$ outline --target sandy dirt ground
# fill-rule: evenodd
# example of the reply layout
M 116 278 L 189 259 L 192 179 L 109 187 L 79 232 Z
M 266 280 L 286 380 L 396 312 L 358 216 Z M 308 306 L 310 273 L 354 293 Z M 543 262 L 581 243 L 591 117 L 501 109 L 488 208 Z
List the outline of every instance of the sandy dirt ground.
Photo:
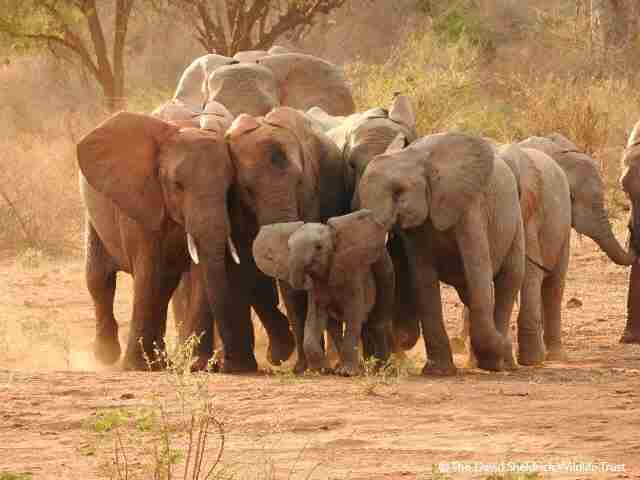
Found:
M 417 373 L 390 379 L 371 377 L 350 379 L 325 376 L 293 377 L 284 368 L 280 373 L 245 376 L 208 375 L 204 382 L 226 431 L 223 464 L 232 466 L 238 478 L 388 479 L 471 478 L 640 478 L 640 347 L 620 345 L 617 341 L 624 325 L 627 270 L 611 264 L 589 239 L 575 240 L 564 303 L 564 337 L 569 356 L 567 363 L 549 363 L 540 368 L 521 368 L 515 372 L 491 373 L 465 368 L 454 378 L 425 378 L 417 374 L 424 360 L 422 341 L 410 354 Z M 167 373 L 128 373 L 97 367 L 92 358 L 93 313 L 84 284 L 82 259 L 48 260 L 34 256 L 0 260 L 2 287 L 0 291 L 0 474 L 30 472 L 34 478 L 83 479 L 108 477 L 114 435 L 96 433 L 95 415 L 107 411 L 133 411 L 153 404 L 153 394 L 160 392 L 169 403 L 175 396 Z M 461 473 L 459 469 L 487 468 L 500 463 L 533 462 L 552 465 L 560 472 L 526 476 L 489 477 L 488 470 Z M 116 309 L 122 341 L 126 337 L 130 308 L 130 278 L 120 276 Z M 459 329 L 460 304 L 454 292 L 445 288 L 445 314 L 450 335 Z M 131 467 L 144 461 L 136 445 L 130 448 Z M 456 362 L 463 367 L 466 358 L 456 355 Z M 594 469 L 584 473 L 561 468 Z M 261 345 L 260 360 L 265 361 Z

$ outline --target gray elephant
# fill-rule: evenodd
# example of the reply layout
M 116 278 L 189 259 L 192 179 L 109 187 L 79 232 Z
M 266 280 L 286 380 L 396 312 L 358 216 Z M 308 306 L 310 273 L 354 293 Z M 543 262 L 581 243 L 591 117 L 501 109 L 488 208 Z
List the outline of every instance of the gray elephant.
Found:
M 421 138 L 408 146 L 405 138 L 400 134 L 383 154 L 375 157 L 364 172 L 358 191 L 361 207 L 372 211 L 376 219 L 388 229 L 397 228 L 407 249 L 410 266 L 415 276 L 415 300 L 425 342 L 428 359 L 422 374 L 448 375 L 456 372 L 446 331 L 444 327 L 440 289 L 440 280 L 455 287 L 461 300 L 470 310 L 471 343 L 481 369 L 496 370 L 515 365 L 508 331 L 510 316 L 524 277 L 524 234 L 516 181 L 512 171 L 485 140 L 460 133 L 442 133 Z
M 157 349 L 163 350 L 168 302 L 182 274 L 189 269 L 203 279 L 198 294 L 206 300 L 199 303 L 212 308 L 219 322 L 221 336 L 225 346 L 225 371 L 256 370 L 249 307 L 239 308 L 246 302 L 242 277 L 232 261 L 229 246 L 230 226 L 228 197 L 235 174 L 223 136 L 225 124 L 210 123 L 207 130 L 186 128 L 146 115 L 122 112 L 108 119 L 84 137 L 77 146 L 81 188 L 87 213 L 86 272 L 87 286 L 94 302 L 96 315 L 96 334 L 95 351 L 97 358 L 104 363 L 113 363 L 120 357 L 118 326 L 112 311 L 116 284 L 116 272 L 123 271 L 134 276 L 134 302 L 130 333 L 123 365 L 126 369 L 145 369 L 149 360 L 155 365 L 163 359 L 155 357 Z M 211 323 L 208 315 L 193 315 L 189 328 L 196 334 L 205 332 L 198 353 L 201 367 L 212 354 Z M 278 339 L 292 348 L 290 333 L 284 320 Z
M 358 344 L 364 324 L 368 326 L 373 346 L 373 356 L 382 362 L 389 358 L 389 338 L 391 326 L 392 303 L 381 301 L 380 293 L 387 290 L 393 298 L 394 282 L 393 265 L 385 247 L 385 231 L 383 226 L 374 221 L 370 211 L 361 210 L 355 213 L 329 219 L 327 224 L 298 222 L 273 224 L 262 227 L 253 245 L 253 250 L 257 265 L 263 272 L 289 283 L 295 288 L 308 290 L 309 302 L 304 334 L 304 350 L 310 368 L 318 370 L 328 370 L 330 366 L 323 350 L 322 337 L 328 327 L 339 350 L 340 363 L 335 372 L 348 376 L 356 374 L 360 371 Z M 385 275 L 373 274 L 373 264 L 378 264 L 377 271 L 384 271 Z M 343 321 L 345 326 L 343 339 L 341 332 Z
M 624 248 L 618 241 L 613 233 L 605 206 L 605 186 L 595 161 L 590 157 L 582 152 L 571 142 L 560 134 L 555 133 L 545 137 L 531 137 L 519 143 L 522 148 L 534 148 L 542 151 L 554 159 L 566 174 L 571 194 L 571 204 L 572 226 L 578 233 L 585 235 L 595 241 L 602 250 L 615 263 L 621 265 L 630 265 L 634 262 L 636 257 L 635 253 Z
M 273 223 L 302 221 L 309 222 L 323 222 L 332 217 L 347 213 L 352 192 L 348 190 L 347 181 L 348 173 L 339 151 L 329 138 L 313 129 L 305 114 L 288 107 L 279 107 L 264 117 L 254 117 L 243 114 L 236 118 L 226 134 L 229 149 L 237 176 L 237 186 L 234 190 L 246 219 L 239 221 L 246 232 L 243 242 L 236 242 L 239 249 L 245 250 L 250 258 L 251 245 L 261 227 Z M 304 330 L 307 296 L 305 291 L 294 291 L 287 282 L 279 282 L 287 310 L 288 317 L 296 337 L 298 359 L 295 370 L 300 373 L 306 369 L 306 361 L 303 349 Z
M 497 150 L 498 154 L 511 168 L 517 180 L 523 221 L 526 253 L 525 276 L 520 296 L 520 306 L 518 318 L 518 362 L 523 365 L 537 365 L 546 360 L 563 360 L 566 356 L 562 346 L 561 311 L 564 287 L 569 258 L 571 223 L 571 203 L 569 186 L 565 173 L 553 159 L 540 150 L 521 148 L 518 144 L 502 145 Z M 461 341 L 465 340 L 469 327 L 469 315 L 465 310 L 465 325 Z
M 316 105 L 333 115 L 348 115 L 354 112 L 355 106 L 349 85 L 343 73 L 337 66 L 313 56 L 296 53 L 271 53 L 253 62 L 239 62 L 238 59 L 219 56 L 205 56 L 194 61 L 183 74 L 174 98 L 194 108 L 212 100 L 220 102 L 235 116 L 244 113 L 256 116 L 265 115 L 274 107 L 284 105 L 304 111 Z

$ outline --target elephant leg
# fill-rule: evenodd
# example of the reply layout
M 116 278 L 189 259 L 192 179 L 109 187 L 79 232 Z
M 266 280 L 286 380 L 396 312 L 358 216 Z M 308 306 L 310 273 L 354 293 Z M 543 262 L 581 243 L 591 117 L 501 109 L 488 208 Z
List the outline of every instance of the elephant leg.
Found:
M 96 318 L 96 336 L 94 346 L 94 353 L 97 360 L 104 364 L 113 364 L 118 360 L 121 354 L 121 349 L 118 337 L 118 326 L 114 315 L 113 308 L 116 285 L 116 268 L 115 263 L 106 250 L 90 222 L 86 222 L 87 234 L 85 272 L 87 287 L 93 300 Z
M 417 309 L 417 298 L 415 278 L 414 273 L 409 263 L 407 252 L 403 238 L 396 234 L 389 238 L 388 250 L 392 260 L 395 274 L 395 285 L 394 306 L 392 318 L 392 327 L 391 348 L 393 353 L 397 354 L 413 348 L 416 344 L 420 336 L 420 324 Z
M 375 303 L 372 310 L 369 314 L 363 329 L 363 333 L 367 332 L 367 336 L 372 337 L 371 341 L 373 348 L 373 355 L 379 360 L 385 362 L 388 360 L 390 354 L 391 340 L 393 333 L 392 328 L 395 293 L 395 278 L 393 262 L 390 256 L 385 251 L 381 258 L 372 265 L 372 270 L 375 287 Z M 365 336 L 363 334 L 363 345 Z
M 167 272 L 165 267 L 154 255 L 140 260 L 134 267 L 135 274 L 134 279 L 134 294 L 132 318 L 128 341 L 123 363 L 123 368 L 129 370 L 140 370 L 161 368 L 164 364 L 164 336 L 166 328 L 166 318 L 169 301 L 180 279 L 180 272 Z
M 631 267 L 627 297 L 627 320 L 625 328 L 619 342 L 625 344 L 640 344 L 640 264 L 636 261 Z
M 415 266 L 416 300 L 417 315 L 421 320 L 422 330 L 427 356 L 427 361 L 422 371 L 422 375 L 455 375 L 457 371 L 454 363 L 446 330 L 444 326 L 439 278 L 429 254 L 425 251 L 428 241 L 423 234 L 416 232 L 406 237 L 410 258 L 414 259 Z
M 340 355 L 341 359 L 340 364 L 336 370 L 337 375 L 352 376 L 359 374 L 361 368 L 359 358 L 358 343 L 360 339 L 363 325 L 366 319 L 366 314 L 364 310 L 364 302 L 361 293 L 355 300 L 344 307 L 345 329 Z
M 284 282 L 278 282 L 284 299 L 288 318 L 296 339 L 296 344 L 297 360 L 293 370 L 297 374 L 303 374 L 307 367 L 307 362 L 304 350 L 304 331 L 305 327 L 304 323 L 307 313 L 307 292 L 303 290 L 294 290 Z
M 505 349 L 505 342 L 503 337 L 496 327 L 495 318 L 494 281 L 487 229 L 482 213 L 477 211 L 467 212 L 466 217 L 458 226 L 456 230 L 456 235 L 463 262 L 470 317 L 470 327 L 471 345 L 477 358 L 479 368 L 487 370 L 498 371 L 502 369 Z
M 264 327 L 269 339 L 269 343 L 267 353 L 267 359 L 273 365 L 279 365 L 289 358 L 295 346 L 295 340 L 289 328 L 288 318 L 278 309 L 278 294 L 275 283 L 272 279 L 258 272 L 255 286 L 252 292 L 251 303 L 262 324 Z
M 564 292 L 566 275 L 570 253 L 570 241 L 567 239 L 560 258 L 554 272 L 545 278 L 542 284 L 543 317 L 544 329 L 544 341 L 546 348 L 546 359 L 552 361 L 565 361 L 567 356 L 562 344 L 562 328 L 561 315 L 562 301 Z
M 507 256 L 498 275 L 494 278 L 495 296 L 495 308 L 494 315 L 496 327 L 498 331 L 502 336 L 504 340 L 504 350 L 503 357 L 506 368 L 511 369 L 518 368 L 513 355 L 513 349 L 511 340 L 510 323 L 511 317 L 517 296 L 522 286 L 525 268 L 524 259 L 524 245 L 522 233 L 522 229 L 519 227 L 519 232 L 514 240 L 513 246 Z
M 307 314 L 305 325 L 303 346 L 309 368 L 319 371 L 324 371 L 329 368 L 329 364 L 324 352 L 322 341 L 328 322 L 327 309 L 317 304 L 314 293 L 310 291 L 309 296 Z
M 223 363 L 221 371 L 225 373 L 247 373 L 256 372 L 258 367 L 254 352 L 255 340 L 253 326 L 251 319 L 249 299 L 249 293 L 240 269 L 234 262 L 228 253 L 225 258 L 229 280 L 228 296 L 222 304 L 223 312 L 221 316 L 225 321 L 218 321 L 217 323 L 224 350 Z
M 518 362 L 522 365 L 540 365 L 544 360 L 545 350 L 542 338 L 542 315 L 543 317 L 541 289 L 544 277 L 544 273 L 540 268 L 527 260 L 525 268 L 525 276 L 520 296 L 520 309 L 517 321 L 518 327 Z

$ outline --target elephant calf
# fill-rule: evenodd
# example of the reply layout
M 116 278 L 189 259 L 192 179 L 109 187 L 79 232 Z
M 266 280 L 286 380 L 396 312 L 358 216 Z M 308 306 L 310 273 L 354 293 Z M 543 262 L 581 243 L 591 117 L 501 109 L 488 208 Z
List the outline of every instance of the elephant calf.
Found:
M 304 350 L 309 366 L 313 369 L 324 370 L 330 368 L 322 346 L 322 337 L 327 327 L 339 349 L 341 362 L 336 372 L 346 375 L 354 375 L 359 369 L 358 343 L 363 325 L 367 321 L 376 358 L 386 361 L 389 356 L 389 340 L 393 303 L 379 299 L 390 297 L 377 295 L 380 291 L 390 292 L 393 299 L 394 273 L 392 261 L 385 247 L 385 228 L 374 220 L 370 211 L 361 210 L 354 213 L 329 219 L 328 224 L 296 222 L 278 223 L 262 227 L 253 245 L 254 257 L 259 268 L 267 274 L 290 283 L 294 288 L 308 290 L 309 300 L 304 338 Z M 340 336 L 342 319 L 346 326 L 344 336 Z

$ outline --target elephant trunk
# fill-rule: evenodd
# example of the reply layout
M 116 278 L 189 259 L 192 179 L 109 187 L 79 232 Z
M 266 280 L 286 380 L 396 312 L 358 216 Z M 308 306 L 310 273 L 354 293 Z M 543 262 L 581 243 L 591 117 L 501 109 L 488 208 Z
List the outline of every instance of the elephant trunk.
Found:
M 294 289 L 304 289 L 308 272 L 308 268 L 312 261 L 312 252 L 301 249 L 292 248 L 290 252 L 288 266 L 290 277 L 289 282 Z
M 189 253 L 193 263 L 197 264 L 197 268 L 203 282 L 207 301 L 220 327 L 221 333 L 227 323 L 234 321 L 229 312 L 230 300 L 226 261 L 227 245 L 230 230 L 228 218 L 226 213 L 217 216 L 213 215 L 206 218 L 186 219 L 186 225 Z M 213 324 L 208 317 L 200 314 L 198 319 L 191 319 L 190 333 L 197 335 L 202 335 L 198 349 L 200 353 L 210 356 L 213 352 Z M 198 320 L 201 324 L 195 324 L 193 320 Z
M 580 233 L 583 233 L 593 239 L 604 253 L 616 264 L 626 266 L 633 264 L 636 260 L 636 256 L 634 250 L 625 250 L 616 238 L 613 232 L 607 213 L 603 206 L 598 208 L 599 213 L 596 227 L 592 232 L 587 229 L 583 231 L 576 228 Z

